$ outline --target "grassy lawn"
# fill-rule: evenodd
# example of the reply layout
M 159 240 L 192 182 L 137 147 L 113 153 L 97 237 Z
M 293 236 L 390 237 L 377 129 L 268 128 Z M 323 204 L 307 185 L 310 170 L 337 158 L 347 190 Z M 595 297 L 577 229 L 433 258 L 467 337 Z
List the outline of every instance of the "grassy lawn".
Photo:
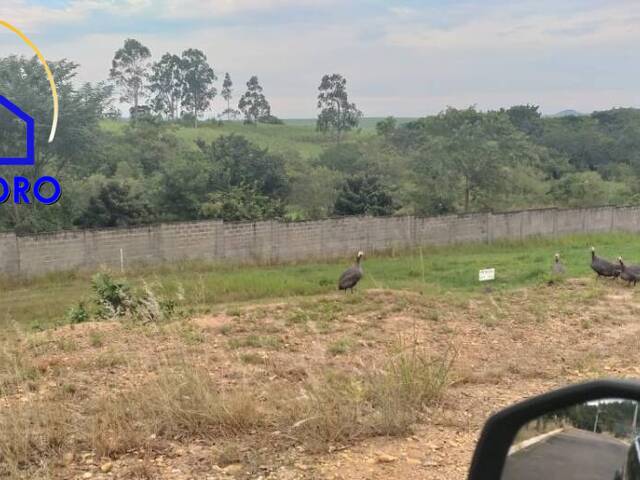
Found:
M 535 239 L 524 242 L 464 245 L 444 247 L 425 247 L 414 251 L 391 254 L 368 255 L 364 261 L 365 276 L 359 288 L 385 288 L 409 290 L 429 295 L 440 295 L 450 291 L 464 297 L 482 292 L 485 286 L 477 281 L 478 269 L 496 267 L 497 279 L 490 284 L 496 291 L 538 284 L 547 280 L 554 253 L 559 251 L 570 278 L 590 275 L 590 246 L 595 245 L 599 255 L 612 259 L 622 254 L 630 263 L 640 263 L 640 236 L 628 234 L 609 234 L 604 235 L 574 236 L 557 239 Z M 266 301 L 334 292 L 338 276 L 351 260 L 334 261 L 275 266 L 237 267 L 198 263 L 182 263 L 143 268 L 115 275 L 140 288 L 144 281 L 159 295 L 177 299 L 179 307 L 187 314 L 226 308 L 232 303 Z M 90 272 L 75 273 L 71 272 L 16 282 L 6 278 L 0 282 L 3 294 L 0 298 L 0 322 L 5 327 L 14 323 L 36 328 L 64 322 L 65 312 L 79 301 L 91 302 Z

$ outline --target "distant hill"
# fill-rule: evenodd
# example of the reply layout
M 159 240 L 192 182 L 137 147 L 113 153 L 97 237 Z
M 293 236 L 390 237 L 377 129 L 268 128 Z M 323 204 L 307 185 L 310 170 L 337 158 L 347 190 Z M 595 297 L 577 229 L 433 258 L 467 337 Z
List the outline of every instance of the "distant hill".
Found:
M 587 115 L 587 114 L 579 112 L 575 110 L 570 109 L 566 109 L 561 111 L 554 114 L 546 115 L 544 116 L 551 117 L 559 117 L 576 116 L 580 116 Z

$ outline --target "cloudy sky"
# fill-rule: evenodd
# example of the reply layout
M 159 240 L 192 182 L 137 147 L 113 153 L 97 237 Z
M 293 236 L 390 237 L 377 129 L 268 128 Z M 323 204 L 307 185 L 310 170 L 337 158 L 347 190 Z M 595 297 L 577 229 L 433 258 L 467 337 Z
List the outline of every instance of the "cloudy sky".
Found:
M 483 110 L 524 103 L 538 104 L 546 114 L 569 108 L 585 112 L 617 106 L 640 106 L 640 1 L 564 0 L 498 0 L 458 1 L 428 0 L 196 0 L 0 0 L 0 18 L 24 30 L 49 59 L 70 58 L 81 65 L 80 80 L 95 81 L 106 79 L 113 54 L 127 37 L 135 37 L 150 48 L 155 60 L 167 51 L 178 53 L 190 47 L 203 49 L 219 77 L 230 71 L 238 98 L 249 75 L 258 74 L 275 115 L 285 118 L 316 116 L 315 95 L 322 74 L 337 72 L 347 76 L 350 95 L 367 116 L 418 116 L 437 112 L 448 106 L 462 107 L 474 104 Z M 0 28 L 0 56 L 12 53 L 30 53 L 15 35 Z

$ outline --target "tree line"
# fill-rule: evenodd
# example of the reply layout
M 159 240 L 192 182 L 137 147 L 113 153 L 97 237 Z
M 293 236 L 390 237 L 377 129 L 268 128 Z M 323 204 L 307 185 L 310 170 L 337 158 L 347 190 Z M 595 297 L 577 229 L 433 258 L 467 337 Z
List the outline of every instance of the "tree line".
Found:
M 448 108 L 439 113 L 403 123 L 392 117 L 379 121 L 374 131 L 356 130 L 362 114 L 348 98 L 345 78 L 335 73 L 322 77 L 317 98 L 319 112 L 316 124 L 319 134 L 309 129 L 303 139 L 315 148 L 312 154 L 297 149 L 294 141 L 286 148 L 270 149 L 249 140 L 254 127 L 234 127 L 229 135 L 218 120 L 202 120 L 195 136 L 185 136 L 181 120 L 186 115 L 200 116 L 216 85 L 194 87 L 204 80 L 214 82 L 215 74 L 202 53 L 189 48 L 180 57 L 166 54 L 148 68 L 149 78 L 133 80 L 144 71 L 145 47 L 128 43 L 114 55 L 111 80 L 92 84 L 77 84 L 74 79 L 80 66 L 69 60 L 50 62 L 59 91 L 61 116 L 56 141 L 49 145 L 47 137 L 52 114 L 47 80 L 37 59 L 14 56 L 0 58 L 0 92 L 36 118 L 36 167 L 0 167 L 0 176 L 7 178 L 18 175 L 34 178 L 47 174 L 57 177 L 63 188 L 62 200 L 53 206 L 0 204 L 0 229 L 27 233 L 62 229 L 125 226 L 156 222 L 217 218 L 229 221 L 250 221 L 266 219 L 303 220 L 345 215 L 434 215 L 556 206 L 565 207 L 639 203 L 640 191 L 640 110 L 619 108 L 585 115 L 556 118 L 543 117 L 536 105 L 519 105 L 492 111 Z M 271 112 L 257 77 L 240 100 L 250 123 L 261 123 Z M 0 155 L 16 153 L 24 146 L 19 123 L 0 108 Z M 134 106 L 154 105 L 153 110 L 124 122 L 106 121 L 112 114 L 115 91 Z M 220 92 L 228 107 L 220 114 L 224 120 L 234 119 L 231 76 L 224 75 Z M 303 128 L 279 124 L 265 127 L 285 141 Z M 203 140 L 208 129 L 222 129 L 214 140 Z M 195 118 L 188 117 L 187 125 L 195 126 Z
M 124 45 L 114 53 L 109 79 L 120 93 L 119 101 L 131 104 L 130 113 L 134 121 L 138 116 L 153 114 L 169 120 L 183 119 L 197 127 L 199 117 L 211 108 L 213 99 L 219 94 L 214 84 L 218 78 L 204 53 L 200 49 L 190 48 L 182 52 L 180 56 L 167 52 L 157 62 L 151 62 L 151 51 L 137 39 L 125 39 Z M 349 102 L 346 86 L 346 79 L 340 74 L 324 75 L 320 82 L 317 107 L 321 110 L 316 125 L 319 131 L 334 132 L 338 143 L 343 133 L 357 127 L 361 114 L 354 103 Z M 231 106 L 234 90 L 230 73 L 226 71 L 220 93 L 228 107 L 218 115 L 228 121 L 235 120 L 242 114 L 245 123 L 255 125 L 260 123 L 283 124 L 271 111 L 271 106 L 265 95 L 257 75 L 252 75 L 246 83 L 246 92 L 240 97 L 236 109 Z M 116 118 L 120 112 L 113 107 L 109 113 Z M 145 100 L 149 100 L 149 105 L 140 103 Z

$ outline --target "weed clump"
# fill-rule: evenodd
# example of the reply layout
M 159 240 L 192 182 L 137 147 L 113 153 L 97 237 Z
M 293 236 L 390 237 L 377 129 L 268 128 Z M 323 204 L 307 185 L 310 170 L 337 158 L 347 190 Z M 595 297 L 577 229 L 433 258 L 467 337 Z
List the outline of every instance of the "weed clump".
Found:
M 70 324 L 77 324 L 85 322 L 90 319 L 90 315 L 85 306 L 84 302 L 79 302 L 78 304 L 73 306 L 67 311 L 66 318 Z
M 99 272 L 92 277 L 91 284 L 95 297 L 98 308 L 98 316 L 106 318 L 112 318 L 124 315 L 132 310 L 135 302 L 129 284 L 119 281 L 114 280 L 109 274 L 103 272 Z
M 154 292 L 150 285 L 144 282 L 140 291 L 136 291 L 126 282 L 114 280 L 108 273 L 100 272 L 92 277 L 92 288 L 97 309 L 97 317 L 105 319 L 127 318 L 144 324 L 157 322 L 172 318 L 176 311 L 177 303 L 175 299 L 161 297 Z

